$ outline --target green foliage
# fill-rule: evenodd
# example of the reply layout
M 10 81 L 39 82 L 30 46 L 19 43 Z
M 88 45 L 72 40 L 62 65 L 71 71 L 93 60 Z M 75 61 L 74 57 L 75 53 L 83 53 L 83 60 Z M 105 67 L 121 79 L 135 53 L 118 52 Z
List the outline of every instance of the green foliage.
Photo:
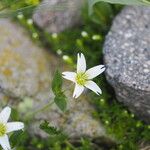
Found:
M 26 133 L 24 131 L 20 130 L 21 131 L 17 131 L 13 133 L 10 137 L 10 139 L 12 147 L 15 147 L 21 144 L 24 139 L 25 141 L 26 137 Z M 17 140 L 16 141 L 16 139 L 17 139 Z
M 130 5 L 143 5 L 150 6 L 150 1 L 148 0 L 88 0 L 89 6 L 89 11 L 91 15 L 93 12 L 93 6 L 98 3 L 103 2 L 113 3 L 117 4 Z
M 61 93 L 62 88 L 62 84 L 63 82 L 61 73 L 57 70 L 54 75 L 54 77 L 52 83 L 52 89 L 54 94 L 57 95 L 60 93 Z
M 63 82 L 61 73 L 57 70 L 55 73 L 52 83 L 52 90 L 55 95 L 54 101 L 56 105 L 61 109 L 59 110 L 65 111 L 67 106 L 67 102 L 66 100 L 67 98 L 62 90 L 62 84 Z
M 55 96 L 54 100 L 56 105 L 60 108 L 60 110 L 64 111 L 62 112 L 66 111 L 67 103 L 66 99 L 68 98 L 62 93 L 60 94 L 56 96 Z
M 115 137 L 118 141 L 118 149 L 120 149 L 119 147 L 124 150 L 128 149 L 129 150 L 137 150 L 140 142 L 143 140 L 144 141 L 150 141 L 150 130 L 148 129 L 148 125 L 144 124 L 143 122 L 139 120 L 131 113 L 121 104 L 120 104 L 115 100 L 112 101 L 108 99 L 107 101 L 104 95 L 101 99 L 97 98 L 96 100 L 95 98 L 94 104 L 96 104 L 97 112 L 93 115 L 100 118 L 103 122 L 104 123 L 107 130 L 110 135 L 115 136 Z
M 55 127 L 49 125 L 49 122 L 45 121 L 40 125 L 40 129 L 41 129 L 49 135 L 49 142 L 52 146 L 54 143 L 54 147 L 52 147 L 56 150 L 63 150 L 61 149 L 68 150 L 77 150 L 72 144 L 69 139 L 68 136 L 67 136 L 60 130 Z M 90 145 L 90 142 L 87 140 L 82 139 L 81 142 L 82 142 L 81 144 L 82 146 L 80 147 L 82 147 L 81 150 L 91 150 L 89 149 Z M 80 148 L 78 149 L 79 150 L 80 150 Z
M 106 31 L 110 25 L 111 21 L 114 16 L 113 12 L 113 8 L 110 4 L 102 2 L 100 3 L 99 3 L 93 7 L 93 14 L 91 16 L 92 20 L 101 25 L 101 27 L 105 27 L 103 30 L 106 28 Z
M 23 12 L 27 14 L 31 14 L 35 7 L 39 4 L 40 0 L 1 0 L 0 3 L 0 18 L 7 17 L 12 17 L 16 16 L 19 12 Z
M 50 135 L 55 135 L 62 134 L 62 132 L 56 128 L 52 126 L 50 126 L 48 121 L 44 121 L 44 122 L 40 124 L 40 129 L 41 129 L 45 132 Z
M 19 120 L 19 115 L 17 110 L 13 108 L 12 107 L 11 114 L 11 119 L 14 120 Z

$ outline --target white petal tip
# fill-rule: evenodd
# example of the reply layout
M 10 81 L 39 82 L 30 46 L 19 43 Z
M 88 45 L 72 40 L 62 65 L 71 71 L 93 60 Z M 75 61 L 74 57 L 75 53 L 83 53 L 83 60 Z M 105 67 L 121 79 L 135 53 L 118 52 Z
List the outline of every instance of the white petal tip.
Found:
M 102 94 L 102 90 L 99 88 L 99 89 L 96 93 L 98 94 L 96 95 L 101 95 Z
M 80 59 L 85 59 L 85 57 L 83 53 L 78 53 L 78 57 L 82 58 Z
M 80 72 L 85 72 L 86 70 L 86 61 L 84 55 L 82 53 L 78 53 L 77 56 L 77 73 Z
M 78 97 L 75 95 L 73 95 L 73 98 L 76 99 Z
M 5 113 L 5 114 L 9 114 L 9 116 L 11 112 L 11 108 L 8 106 L 6 106 L 2 111 L 6 112 Z
M 98 65 L 100 66 L 100 70 L 102 70 L 102 72 L 106 70 L 106 69 L 105 65 Z
M 105 72 L 106 68 L 103 64 L 103 68 L 102 66 L 101 70 L 102 68 Z
M 20 129 L 22 129 L 23 130 L 25 126 L 24 123 L 20 123 Z
M 102 93 L 103 92 L 96 92 L 96 94 L 100 96 Z
M 8 106 L 7 106 L 3 109 L 7 109 L 7 111 L 11 111 L 11 108 Z
M 62 72 L 62 76 L 65 76 L 65 72 Z

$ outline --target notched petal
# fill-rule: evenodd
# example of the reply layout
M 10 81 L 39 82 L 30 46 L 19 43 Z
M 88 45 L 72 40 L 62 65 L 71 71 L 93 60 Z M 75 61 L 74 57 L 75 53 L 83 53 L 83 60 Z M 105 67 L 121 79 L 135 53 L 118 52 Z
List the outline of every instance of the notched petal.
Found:
M 98 95 L 102 94 L 102 91 L 96 83 L 92 81 L 87 81 L 86 85 L 85 83 L 85 87 L 86 87 L 94 92 Z
M 76 84 L 75 87 L 73 95 L 73 98 L 77 98 L 81 95 L 84 90 L 84 86 L 83 86 Z
M 8 107 L 6 107 L 1 111 L 0 116 L 0 122 L 4 123 L 8 123 L 7 122 L 10 116 L 11 112 L 11 108 L 7 106 Z
M 64 72 L 62 73 L 63 77 L 64 78 L 73 82 L 75 82 L 76 74 L 75 72 Z
M 20 122 L 11 122 L 6 124 L 7 132 L 8 133 L 14 131 L 20 130 L 24 128 L 24 123 Z
M 77 73 L 81 73 L 82 72 L 83 74 L 86 70 L 86 61 L 84 56 L 81 52 L 81 54 L 78 53 L 77 58 Z
M 96 77 L 101 74 L 101 73 L 105 71 L 105 69 L 106 69 L 104 65 L 100 65 L 93 67 L 87 70 L 86 73 L 88 77 L 88 79 L 92 79 Z

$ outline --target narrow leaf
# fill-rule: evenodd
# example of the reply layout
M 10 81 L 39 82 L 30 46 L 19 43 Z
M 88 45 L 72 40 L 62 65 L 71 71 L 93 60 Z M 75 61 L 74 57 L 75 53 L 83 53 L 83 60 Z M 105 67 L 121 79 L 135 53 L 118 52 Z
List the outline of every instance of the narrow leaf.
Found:
M 100 2 L 102 3 L 99 3 L 93 7 L 93 14 L 91 15 L 91 19 L 95 22 L 101 25 L 101 29 L 102 27 L 104 28 L 105 26 L 105 28 L 109 27 L 109 26 L 114 15 L 113 12 L 114 14 L 112 6 L 109 4 L 104 2 Z
M 63 82 L 61 73 L 57 70 L 55 73 L 52 83 L 52 89 L 55 95 L 57 95 L 61 92 L 62 86 L 62 82 Z
M 44 122 L 40 124 L 40 129 L 41 129 L 45 132 L 50 135 L 56 135 L 61 134 L 61 131 L 56 128 L 57 127 L 50 126 L 48 121 L 44 121 Z
M 60 94 L 57 96 L 56 96 L 54 100 L 56 105 L 58 106 L 60 110 L 64 112 L 65 111 L 66 111 L 67 104 L 66 97 L 63 93 L 61 94 Z
M 88 0 L 89 6 L 89 10 L 90 16 L 93 12 L 93 7 L 96 3 L 104 1 L 103 2 L 113 3 L 111 4 L 116 4 L 131 5 L 139 5 L 150 6 L 150 1 L 148 0 Z
M 24 141 L 25 141 L 27 137 L 25 136 L 27 136 L 25 132 L 21 130 L 19 131 L 17 131 L 13 133 L 10 137 L 11 145 L 14 147 L 18 145 Z M 16 139 L 17 139 L 17 140 L 16 141 Z

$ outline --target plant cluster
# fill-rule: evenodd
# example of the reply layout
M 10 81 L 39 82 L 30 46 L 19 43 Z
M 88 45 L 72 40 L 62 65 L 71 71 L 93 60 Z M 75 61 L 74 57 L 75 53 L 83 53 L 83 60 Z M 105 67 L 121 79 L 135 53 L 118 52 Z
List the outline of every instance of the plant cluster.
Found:
M 88 60 L 89 66 L 90 68 L 96 64 L 102 63 L 102 48 L 105 37 L 110 27 L 112 21 L 114 17 L 120 10 L 121 6 L 117 5 L 113 5 L 102 3 L 95 6 L 94 7 L 92 19 L 87 15 L 87 10 L 85 7 L 83 10 L 83 17 L 84 23 L 73 31 L 70 29 L 68 29 L 62 33 L 58 34 L 54 33 L 50 34 L 45 31 L 39 29 L 33 22 L 31 18 L 31 14 L 25 14 L 21 12 L 17 12 L 17 15 L 14 19 L 20 23 L 21 25 L 25 27 L 31 36 L 32 40 L 42 45 L 42 46 L 50 49 L 67 63 L 75 68 L 75 64 L 77 60 L 76 54 L 80 52 L 84 53 Z M 109 148 L 109 149 L 122 150 L 138 150 L 141 143 L 145 142 L 149 143 L 150 139 L 150 125 L 148 125 L 136 118 L 134 114 L 128 111 L 128 109 L 118 102 L 115 97 L 114 92 L 110 86 L 106 81 L 104 75 L 98 79 L 94 79 L 95 82 L 102 87 L 103 94 L 100 97 L 90 92 L 91 101 L 89 102 L 95 106 L 95 111 L 93 112 L 93 116 L 103 122 L 106 128 L 109 135 L 115 139 L 116 145 Z M 74 139 L 70 139 L 63 131 L 59 130 L 52 126 L 46 121 L 42 121 L 44 122 L 39 127 L 50 136 L 46 139 L 42 139 L 39 137 L 30 137 L 28 131 L 20 131 L 13 134 L 10 136 L 11 145 L 16 146 L 16 149 L 20 150 L 31 149 L 35 149 L 70 150 L 91 150 L 98 149 L 92 140 L 88 138 Z M 67 104 L 67 98 L 62 90 L 62 77 L 58 70 L 54 77 L 52 87 L 55 97 L 54 101 L 61 110 L 64 112 Z M 12 113 L 12 118 L 18 120 L 16 117 L 18 113 L 16 109 Z M 14 139 L 21 137 L 17 141 Z M 54 103 L 49 103 L 50 106 Z M 108 150 L 108 147 L 105 149 Z

